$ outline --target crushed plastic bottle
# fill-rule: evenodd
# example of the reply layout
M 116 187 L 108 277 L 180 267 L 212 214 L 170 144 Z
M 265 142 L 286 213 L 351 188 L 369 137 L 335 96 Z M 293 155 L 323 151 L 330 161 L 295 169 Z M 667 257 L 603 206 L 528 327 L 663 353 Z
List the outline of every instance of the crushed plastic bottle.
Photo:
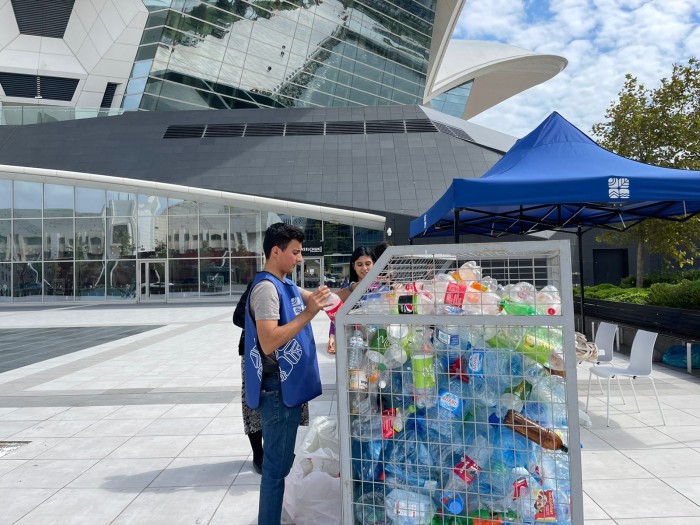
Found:
M 424 494 L 414 492 L 401 488 L 396 488 L 387 495 L 385 501 L 385 511 L 387 519 L 394 525 L 430 525 L 434 515 L 435 511 L 431 498 Z

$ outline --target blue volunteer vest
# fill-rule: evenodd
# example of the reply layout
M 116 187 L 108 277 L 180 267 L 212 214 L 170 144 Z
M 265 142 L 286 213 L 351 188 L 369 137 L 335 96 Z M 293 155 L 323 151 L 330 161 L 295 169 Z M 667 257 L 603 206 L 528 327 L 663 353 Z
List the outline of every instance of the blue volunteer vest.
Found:
M 282 396 L 283 403 L 289 407 L 297 406 L 318 396 L 322 393 L 321 383 L 316 353 L 316 347 L 312 329 L 309 323 L 293 339 L 275 351 L 280 373 Z M 258 344 L 256 325 L 250 313 L 250 295 L 246 304 L 245 349 L 245 369 L 246 401 L 249 407 L 254 409 L 259 406 L 263 365 L 263 356 Z M 305 307 L 297 286 L 289 279 L 280 280 L 270 272 L 259 272 L 254 280 L 253 287 L 263 280 L 268 280 L 274 284 L 279 295 L 280 309 L 279 325 L 284 325 L 292 321 Z

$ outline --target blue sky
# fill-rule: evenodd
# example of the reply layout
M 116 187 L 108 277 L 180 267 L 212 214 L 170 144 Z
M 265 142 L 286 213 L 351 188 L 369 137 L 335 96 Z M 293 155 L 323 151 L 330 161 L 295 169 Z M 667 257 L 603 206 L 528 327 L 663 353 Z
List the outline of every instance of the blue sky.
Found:
M 554 78 L 506 101 L 476 117 L 471 121 L 520 137 L 530 131 L 554 109 L 589 135 L 592 124 L 604 121 L 605 111 L 618 97 L 626 73 L 632 74 L 648 87 L 656 87 L 660 79 L 670 76 L 673 63 L 685 63 L 692 56 L 700 56 L 700 0 L 467 0 L 453 37 L 460 39 L 494 40 L 545 54 L 565 56 L 569 63 L 566 69 Z

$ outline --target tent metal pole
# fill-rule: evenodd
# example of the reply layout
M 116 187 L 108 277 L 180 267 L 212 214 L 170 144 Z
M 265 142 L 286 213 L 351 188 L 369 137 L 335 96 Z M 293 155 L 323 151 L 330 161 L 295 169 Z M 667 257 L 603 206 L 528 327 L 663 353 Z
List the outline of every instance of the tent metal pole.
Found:
M 577 229 L 578 247 L 579 271 L 580 290 L 581 294 L 580 299 L 580 306 L 581 312 L 580 316 L 581 320 L 581 333 L 585 334 L 586 318 L 585 320 L 584 301 L 585 298 L 584 293 L 584 276 L 583 261 L 582 230 L 580 224 Z
M 455 209 L 453 212 L 454 216 L 454 220 L 453 224 L 454 230 L 454 242 L 455 244 L 459 244 L 459 231 L 458 227 L 459 215 L 459 210 Z

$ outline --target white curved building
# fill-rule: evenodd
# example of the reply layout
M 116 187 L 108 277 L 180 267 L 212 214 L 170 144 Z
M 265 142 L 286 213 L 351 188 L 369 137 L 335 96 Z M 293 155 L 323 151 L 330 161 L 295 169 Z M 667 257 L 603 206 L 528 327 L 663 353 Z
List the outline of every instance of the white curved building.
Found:
M 567 60 L 496 43 L 450 40 L 465 0 L 285 0 L 257 3 L 253 0 L 0 0 L 0 103 L 4 106 L 49 106 L 53 108 L 120 108 L 131 110 L 232 109 L 262 107 L 330 107 L 405 104 L 424 104 L 458 117 L 469 118 L 518 93 L 554 76 L 566 65 Z M 5 111 L 6 120 L 13 122 L 11 111 Z

